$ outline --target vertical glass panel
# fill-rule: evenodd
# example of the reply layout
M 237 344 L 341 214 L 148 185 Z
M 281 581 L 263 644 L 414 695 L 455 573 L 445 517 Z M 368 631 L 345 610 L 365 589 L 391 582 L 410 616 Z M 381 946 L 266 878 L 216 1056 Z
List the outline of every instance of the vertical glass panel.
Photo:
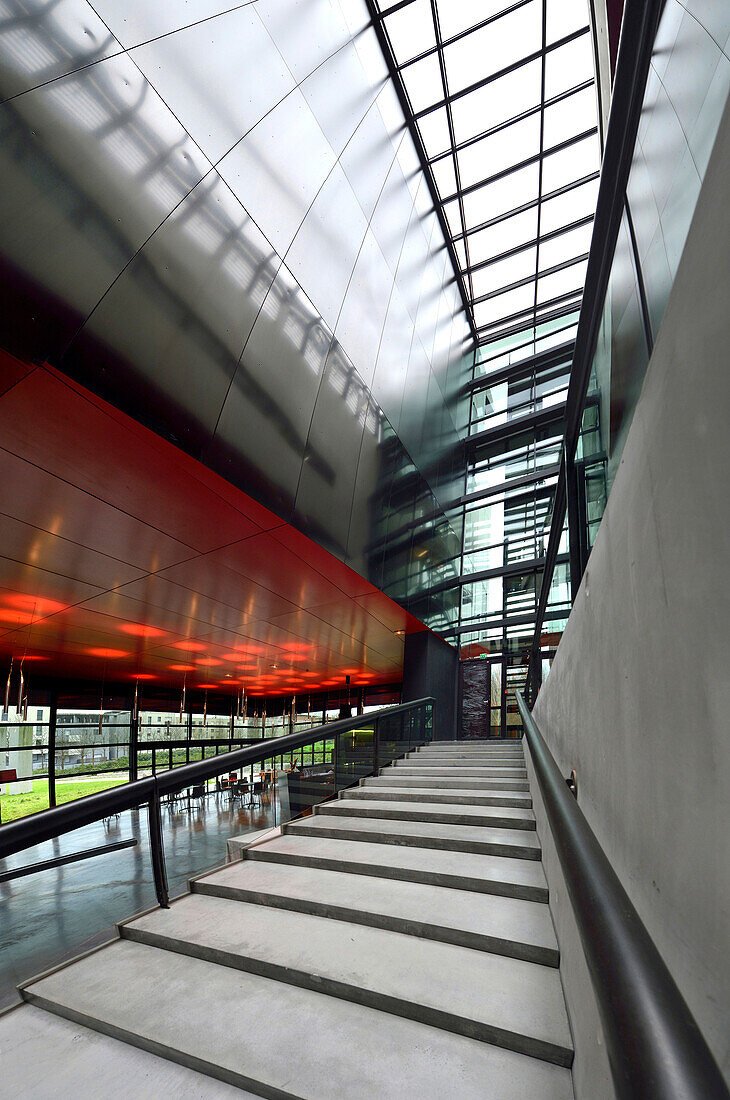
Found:
M 341 790 L 358 783 L 360 779 L 374 772 L 376 763 L 375 754 L 375 725 L 364 720 L 362 726 L 337 735 L 336 758 L 336 791 Z

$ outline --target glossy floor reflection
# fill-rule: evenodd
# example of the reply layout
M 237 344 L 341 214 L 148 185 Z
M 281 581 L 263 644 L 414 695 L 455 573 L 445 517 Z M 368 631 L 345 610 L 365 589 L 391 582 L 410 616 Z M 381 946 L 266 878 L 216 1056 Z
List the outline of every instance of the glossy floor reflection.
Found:
M 156 904 L 151 872 L 146 807 L 83 828 L 33 848 L 0 863 L 0 871 L 135 837 L 139 843 L 133 847 L 0 884 L 0 1010 L 18 1000 L 17 985 L 30 977 L 100 943 L 114 935 L 115 923 Z M 163 808 L 163 830 L 168 881 L 171 897 L 185 891 L 188 878 L 225 861 L 226 839 L 242 833 L 266 828 L 276 823 L 273 803 L 248 807 L 230 804 L 224 792 L 189 805 L 185 802 Z

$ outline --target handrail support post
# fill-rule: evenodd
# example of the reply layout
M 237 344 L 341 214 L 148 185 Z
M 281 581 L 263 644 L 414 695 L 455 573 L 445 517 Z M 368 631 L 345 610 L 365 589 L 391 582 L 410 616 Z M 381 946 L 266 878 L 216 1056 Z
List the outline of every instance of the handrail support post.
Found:
M 169 896 L 166 872 L 159 791 L 156 776 L 153 792 L 148 804 L 148 814 L 151 858 L 155 888 L 158 903 L 161 908 L 169 908 Z

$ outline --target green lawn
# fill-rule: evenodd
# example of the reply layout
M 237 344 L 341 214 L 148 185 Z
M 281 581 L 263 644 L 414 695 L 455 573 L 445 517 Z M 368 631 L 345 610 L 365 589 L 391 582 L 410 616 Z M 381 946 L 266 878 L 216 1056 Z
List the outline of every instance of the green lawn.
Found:
M 0 796 L 0 808 L 3 824 L 11 821 L 48 808 L 48 780 L 33 780 L 33 793 Z M 120 779 L 89 780 L 85 782 L 77 781 L 56 780 L 56 796 L 58 804 L 108 789 L 126 780 Z

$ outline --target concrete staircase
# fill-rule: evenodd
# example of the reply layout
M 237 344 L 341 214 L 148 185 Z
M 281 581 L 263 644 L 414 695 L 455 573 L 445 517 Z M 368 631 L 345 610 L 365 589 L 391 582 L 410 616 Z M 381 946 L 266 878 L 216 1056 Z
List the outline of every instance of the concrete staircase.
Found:
M 11 1067 L 10 1094 L 40 1096 L 68 1095 L 48 1088 L 53 1068 L 35 1088 L 50 1029 L 75 1069 L 76 1091 L 87 1092 L 88 1047 L 97 1041 L 105 1077 L 126 1060 L 138 1060 L 119 1095 L 148 1096 L 171 1084 L 179 1095 L 225 1096 L 242 1089 L 266 1097 L 463 1098 L 565 1100 L 573 1096 L 570 1071 L 573 1052 L 558 968 L 559 954 L 551 919 L 521 745 L 516 742 L 447 742 L 419 750 L 283 829 L 285 835 L 247 850 L 245 859 L 191 882 L 191 895 L 120 926 L 120 940 L 24 987 L 25 1004 L 0 1022 L 0 1049 L 8 1049 L 8 1025 L 38 1038 L 25 1044 L 22 1075 L 12 1049 L 2 1063 Z

